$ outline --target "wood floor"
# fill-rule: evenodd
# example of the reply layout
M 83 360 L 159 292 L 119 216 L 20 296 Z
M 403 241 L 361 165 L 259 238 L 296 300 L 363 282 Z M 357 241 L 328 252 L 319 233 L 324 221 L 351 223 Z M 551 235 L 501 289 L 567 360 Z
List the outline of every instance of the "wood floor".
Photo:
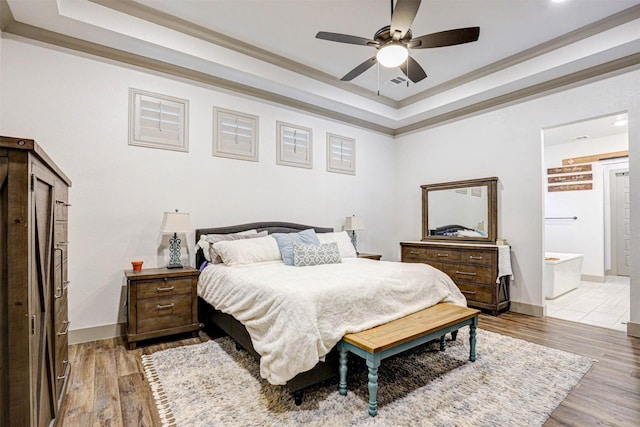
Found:
M 622 332 L 550 318 L 538 318 L 512 313 L 506 313 L 496 317 L 481 315 L 479 324 L 480 328 L 551 347 L 587 356 L 599 360 L 548 419 L 545 426 L 640 426 L 640 339 L 628 337 Z M 71 374 L 68 387 L 68 395 L 59 418 L 59 426 L 159 426 L 159 418 L 141 366 L 140 356 L 167 348 L 201 342 L 210 339 L 203 331 L 199 337 L 147 344 L 143 343 L 135 350 L 127 350 L 121 338 L 75 345 L 70 347 Z

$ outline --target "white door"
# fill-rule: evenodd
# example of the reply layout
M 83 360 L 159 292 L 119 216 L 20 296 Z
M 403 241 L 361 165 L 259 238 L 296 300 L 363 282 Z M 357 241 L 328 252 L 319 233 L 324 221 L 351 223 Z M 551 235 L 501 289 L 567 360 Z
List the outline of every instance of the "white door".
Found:
M 612 203 L 611 207 L 612 229 L 612 258 L 611 262 L 613 275 L 629 276 L 631 256 L 630 255 L 630 205 L 629 172 L 616 172 L 612 184 Z

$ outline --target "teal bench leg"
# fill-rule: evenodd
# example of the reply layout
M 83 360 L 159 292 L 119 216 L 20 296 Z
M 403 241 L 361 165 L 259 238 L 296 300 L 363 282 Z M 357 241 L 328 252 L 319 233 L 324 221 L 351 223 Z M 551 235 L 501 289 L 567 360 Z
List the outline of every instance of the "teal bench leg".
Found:
M 377 372 L 380 365 L 381 360 L 378 355 L 374 355 L 371 358 L 367 357 L 367 364 L 369 372 L 368 377 L 369 405 L 368 412 L 370 416 L 376 417 L 378 410 L 377 400 L 378 382 L 378 376 Z
M 445 351 L 446 349 L 446 334 L 440 337 L 440 351 Z
M 476 358 L 476 354 L 475 350 L 476 344 L 476 332 L 478 321 L 478 316 L 476 316 L 472 319 L 472 323 L 469 325 L 470 329 L 469 333 L 470 351 L 470 355 L 469 360 L 473 362 L 475 362 Z
M 342 341 L 338 342 L 339 360 L 339 392 L 342 396 L 347 395 L 347 383 L 346 379 L 347 375 L 347 360 L 348 352 L 344 345 Z

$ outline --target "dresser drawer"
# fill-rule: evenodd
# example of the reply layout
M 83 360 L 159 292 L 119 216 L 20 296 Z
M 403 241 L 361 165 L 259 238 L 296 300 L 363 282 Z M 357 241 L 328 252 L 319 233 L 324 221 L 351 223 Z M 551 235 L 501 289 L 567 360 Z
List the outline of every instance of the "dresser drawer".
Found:
M 495 278 L 491 267 L 476 266 L 459 264 L 454 264 L 445 266 L 445 272 L 453 279 L 456 284 L 460 282 L 471 282 L 486 285 L 490 285 L 494 284 Z
M 162 297 L 169 297 L 175 295 L 180 295 L 191 294 L 193 281 L 191 277 L 184 278 L 164 278 L 149 280 L 142 280 L 137 283 L 137 299 L 142 299 Z
M 54 240 L 56 244 L 67 244 L 68 228 L 67 222 L 56 222 L 55 225 L 55 235 Z
M 487 251 L 475 250 L 471 251 L 463 250 L 461 252 L 460 260 L 468 264 L 480 265 L 484 265 L 491 266 L 495 264 L 495 251 Z
M 427 259 L 442 262 L 450 261 L 455 262 L 459 261 L 461 253 L 459 250 L 446 248 L 439 248 L 435 249 L 429 248 L 427 251 Z
M 406 247 L 402 247 L 402 262 L 422 262 L 426 261 L 427 257 L 427 248 Z
M 458 287 L 467 300 L 470 306 L 474 302 L 489 304 L 493 304 L 494 300 L 493 299 L 492 291 L 493 287 L 488 285 L 473 284 L 467 283 L 457 283 Z
M 166 298 L 152 298 L 138 301 L 137 312 L 137 334 L 141 333 L 184 326 L 192 324 L 192 302 L 191 293 L 183 295 L 177 295 Z

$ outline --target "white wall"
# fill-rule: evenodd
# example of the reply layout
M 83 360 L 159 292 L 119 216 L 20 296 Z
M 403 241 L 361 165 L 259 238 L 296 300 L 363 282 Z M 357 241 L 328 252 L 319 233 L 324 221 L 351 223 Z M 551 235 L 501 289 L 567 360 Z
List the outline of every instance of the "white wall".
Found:
M 545 200 L 545 217 L 577 217 L 577 220 L 562 220 L 550 219 L 545 221 L 545 247 L 546 252 L 580 253 L 584 255 L 582 270 L 582 275 L 587 276 L 596 281 L 604 281 L 605 271 L 605 193 L 609 194 L 605 187 L 605 168 L 603 163 L 595 162 L 592 166 L 592 190 L 548 192 L 546 181 L 543 185 Z M 603 138 L 596 138 L 548 146 L 544 147 L 544 168 L 561 167 L 563 159 L 626 150 L 628 149 L 628 139 L 626 133 Z
M 511 287 L 511 297 L 516 308 L 542 310 L 544 303 L 542 284 L 542 275 L 544 232 L 544 196 L 542 192 L 544 176 L 541 135 L 542 129 L 565 123 L 627 111 L 629 115 L 629 144 L 631 177 L 640 173 L 640 157 L 640 71 L 637 70 L 469 118 L 400 137 L 397 146 L 398 175 L 397 180 L 399 184 L 395 205 L 404 215 L 398 219 L 398 240 L 419 239 L 421 230 L 420 184 L 495 176 L 499 177 L 499 236 L 506 238 L 512 246 L 515 279 Z M 631 276 L 631 322 L 640 323 L 640 262 L 633 262 Z M 631 210 L 632 253 L 640 253 L 640 191 L 632 191 Z M 632 187 L 640 186 L 638 178 L 632 178 Z
M 4 91 L 0 105 L 1 135 L 35 138 L 72 180 L 69 234 L 69 276 L 70 280 L 69 309 L 72 330 L 112 324 L 122 320 L 123 269 L 131 268 L 130 261 L 142 258 L 145 267 L 165 265 L 167 261 L 159 232 L 163 212 L 176 208 L 191 213 L 192 228 L 222 226 L 256 221 L 277 220 L 340 228 L 345 216 L 356 214 L 364 219 L 367 229 L 358 233 L 360 251 L 381 253 L 388 259 L 394 257 L 397 243 L 392 227 L 394 211 L 388 208 L 395 185 L 393 140 L 389 137 L 223 92 L 7 38 L 3 44 L 1 68 Z M 131 87 L 190 100 L 189 153 L 128 146 L 128 92 Z M 213 105 L 257 115 L 260 121 L 259 163 L 212 157 L 212 113 Z M 314 166 L 312 170 L 276 165 L 275 125 L 276 119 L 312 128 L 314 139 Z M 325 132 L 355 137 L 357 146 L 356 176 L 326 172 Z M 194 245 L 192 232 L 188 237 L 189 250 Z

